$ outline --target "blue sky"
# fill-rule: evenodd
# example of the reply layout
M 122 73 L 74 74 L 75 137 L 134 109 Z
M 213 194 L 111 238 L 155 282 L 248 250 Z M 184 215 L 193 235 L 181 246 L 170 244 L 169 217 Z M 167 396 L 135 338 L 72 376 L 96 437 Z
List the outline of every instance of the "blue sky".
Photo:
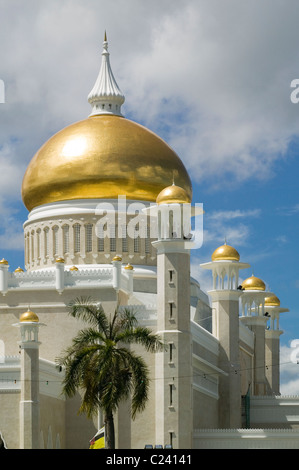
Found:
M 74 1 L 2 0 L 0 6 L 0 78 L 5 84 L 6 102 L 0 105 L 0 165 L 2 176 L 0 188 L 0 256 L 9 260 L 12 269 L 23 265 L 23 223 L 28 215 L 22 203 L 20 193 L 23 174 L 32 156 L 49 137 L 65 126 L 88 116 L 90 108 L 86 98 L 98 74 L 103 36 L 107 30 L 112 69 L 126 100 L 123 109 L 125 116 L 145 125 L 165 139 L 178 153 L 190 173 L 194 191 L 193 202 L 204 203 L 204 245 L 192 255 L 192 272 L 199 280 L 204 290 L 210 288 L 209 273 L 199 269 L 199 264 L 209 260 L 212 252 L 227 239 L 240 253 L 242 261 L 250 263 L 252 267 L 242 274 L 246 279 L 254 271 L 281 300 L 281 305 L 291 311 L 281 315 L 281 352 L 283 393 L 299 394 L 299 366 L 290 362 L 290 341 L 299 338 L 299 314 L 298 231 L 299 199 L 298 195 L 299 105 L 291 102 L 291 81 L 299 76 L 299 32 L 298 28 L 299 4 L 294 0 L 253 0 L 249 2 L 240 0 L 151 0 L 117 0 L 110 2 L 99 0 Z

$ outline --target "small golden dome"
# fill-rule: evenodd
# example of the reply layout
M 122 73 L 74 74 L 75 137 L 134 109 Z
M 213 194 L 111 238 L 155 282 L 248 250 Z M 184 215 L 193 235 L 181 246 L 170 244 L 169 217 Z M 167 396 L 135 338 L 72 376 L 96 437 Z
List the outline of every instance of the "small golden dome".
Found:
M 240 256 L 237 250 L 231 246 L 226 244 L 224 244 L 216 249 L 213 253 L 211 259 L 212 257 L 212 261 L 216 261 L 229 260 L 238 261 L 240 260 Z
M 16 268 L 14 272 L 17 273 L 24 272 L 24 271 L 21 267 L 17 267 L 19 268 Z
M 122 261 L 122 258 L 120 256 L 116 256 L 111 260 L 114 261 Z
M 4 259 L 0 260 L 0 264 L 4 265 L 8 265 L 8 261 L 7 260 L 3 258 Z
M 64 263 L 65 262 L 64 258 L 60 257 L 59 256 L 56 260 L 57 263 Z
M 71 268 L 70 266 L 70 271 L 78 271 L 78 268 L 76 266 L 72 266 Z
M 39 318 L 38 317 L 35 313 L 28 309 L 28 311 L 24 312 L 20 317 L 20 322 L 39 322 Z
M 187 170 L 178 156 L 161 138 L 145 127 L 123 117 L 114 115 L 97 115 L 73 124 L 60 131 L 50 138 L 38 151 L 29 164 L 23 179 L 22 188 L 22 199 L 28 210 L 44 204 L 67 200 L 86 199 L 117 199 L 119 195 L 125 195 L 127 199 L 154 202 L 169 180 L 169 175 L 173 175 L 177 182 L 187 193 L 190 201 L 192 197 L 192 186 Z
M 127 270 L 133 270 L 134 269 L 132 265 L 129 263 L 125 266 L 126 271 Z
M 266 287 L 264 282 L 260 279 L 252 275 L 252 276 L 245 280 L 242 284 L 242 288 L 245 290 L 254 290 L 265 291 Z
M 275 296 L 267 297 L 265 299 L 265 306 L 280 306 L 280 301 L 278 297 L 274 295 Z
M 191 199 L 190 194 L 188 194 L 186 190 L 174 184 L 172 185 L 167 187 L 162 190 L 158 195 L 156 199 L 156 203 L 159 205 L 160 204 L 169 204 L 176 203 L 183 204 L 190 203 Z

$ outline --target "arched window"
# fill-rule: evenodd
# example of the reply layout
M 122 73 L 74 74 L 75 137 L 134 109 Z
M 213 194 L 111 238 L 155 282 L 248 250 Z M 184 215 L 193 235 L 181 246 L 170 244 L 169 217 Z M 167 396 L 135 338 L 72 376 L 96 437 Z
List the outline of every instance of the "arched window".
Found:
M 127 231 L 127 227 L 128 226 L 124 225 L 122 227 L 122 252 L 128 252 L 128 248 Z
M 92 252 L 92 232 L 93 226 L 92 224 L 88 224 L 86 225 L 85 226 L 85 237 L 86 253 L 91 252 Z
M 134 252 L 137 253 L 139 252 L 140 248 L 140 243 L 139 228 L 139 224 L 140 223 L 136 224 L 134 238 Z
M 115 229 L 114 227 L 110 227 L 110 252 L 115 252 L 116 250 L 116 242 L 115 233 Z
M 63 232 L 63 252 L 64 254 L 69 253 L 69 227 L 68 225 L 64 225 L 62 228 Z
M 40 258 L 41 254 L 40 247 L 41 249 L 41 229 L 37 229 L 37 257 Z
M 80 247 L 81 237 L 80 228 L 81 230 L 80 223 L 79 225 L 78 223 L 74 225 L 74 252 L 76 253 L 80 252 Z
M 31 255 L 30 257 L 31 261 L 34 261 L 34 240 L 35 232 L 33 231 L 31 231 Z
M 58 240 L 58 230 L 59 230 L 58 226 L 54 226 L 53 229 L 53 252 L 54 256 L 57 256 L 59 251 Z
M 45 257 L 48 257 L 49 255 L 49 227 L 46 227 L 44 230 L 44 245 L 45 249 L 44 253 Z
M 97 229 L 96 233 L 98 238 L 97 239 L 97 246 L 98 252 L 104 252 L 104 227 L 100 224 L 97 228 Z
M 147 235 L 145 239 L 145 253 L 150 253 L 151 244 L 150 239 L 150 227 L 151 226 L 147 225 Z

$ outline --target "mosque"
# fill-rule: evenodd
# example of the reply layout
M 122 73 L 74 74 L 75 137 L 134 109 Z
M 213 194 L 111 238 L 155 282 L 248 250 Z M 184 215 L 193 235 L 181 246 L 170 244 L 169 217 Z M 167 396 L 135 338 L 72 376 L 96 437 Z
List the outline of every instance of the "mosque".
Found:
M 192 184 L 187 171 L 177 154 L 156 134 L 123 116 L 121 109 L 125 99 L 112 73 L 107 40 L 105 35 L 100 72 L 88 97 L 92 112 L 87 118 L 66 127 L 50 138 L 36 153 L 25 172 L 22 187 L 22 199 L 29 213 L 24 225 L 25 254 L 24 269 L 9 266 L 8 260 L 0 260 L 0 434 L 3 446 L 8 449 L 88 449 L 90 440 L 103 424 L 101 413 L 94 421 L 79 413 L 80 395 L 68 400 L 62 393 L 63 369 L 56 367 L 56 360 L 84 324 L 68 315 L 68 303 L 77 297 L 87 296 L 102 304 L 106 312 L 113 312 L 117 305 L 128 305 L 136 312 L 139 322 L 157 332 L 168 346 L 165 351 L 148 355 L 137 348 L 138 353 L 145 356 L 150 372 L 150 394 L 145 410 L 132 422 L 128 403 L 122 403 L 115 417 L 116 447 L 120 449 L 142 449 L 146 446 L 170 446 L 175 449 L 234 448 L 299 448 L 299 397 L 285 397 L 280 394 L 279 372 L 280 314 L 286 312 L 275 293 L 268 292 L 264 281 L 253 275 L 240 283 L 239 279 L 243 269 L 250 267 L 235 248 L 226 243 L 211 253 L 211 261 L 200 266 L 210 271 L 213 287 L 208 293 L 202 291 L 199 283 L 190 276 L 190 251 L 195 248 L 190 219 L 197 214 L 192 205 Z

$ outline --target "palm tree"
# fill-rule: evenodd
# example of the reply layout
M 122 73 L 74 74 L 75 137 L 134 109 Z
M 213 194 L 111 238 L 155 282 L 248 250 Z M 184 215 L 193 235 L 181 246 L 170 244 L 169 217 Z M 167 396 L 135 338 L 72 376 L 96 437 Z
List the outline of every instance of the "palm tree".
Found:
M 113 416 L 122 400 L 131 397 L 131 413 L 134 420 L 136 413 L 143 410 L 148 399 L 149 379 L 148 368 L 144 360 L 128 347 L 132 344 L 141 344 L 148 352 L 155 352 L 162 349 L 163 345 L 159 337 L 146 328 L 139 326 L 134 314 L 129 308 L 117 307 L 113 316 L 109 319 L 101 306 L 88 298 L 81 298 L 73 301 L 69 306 L 71 315 L 88 323 L 89 327 L 78 332 L 77 336 L 73 338 L 71 346 L 65 350 L 63 356 L 57 359 L 58 364 L 65 367 L 65 377 L 63 383 L 63 393 L 69 397 L 74 396 L 79 389 L 84 393 L 79 411 L 86 413 L 88 417 L 92 417 L 101 409 L 104 414 L 106 448 L 115 449 L 114 421 Z

